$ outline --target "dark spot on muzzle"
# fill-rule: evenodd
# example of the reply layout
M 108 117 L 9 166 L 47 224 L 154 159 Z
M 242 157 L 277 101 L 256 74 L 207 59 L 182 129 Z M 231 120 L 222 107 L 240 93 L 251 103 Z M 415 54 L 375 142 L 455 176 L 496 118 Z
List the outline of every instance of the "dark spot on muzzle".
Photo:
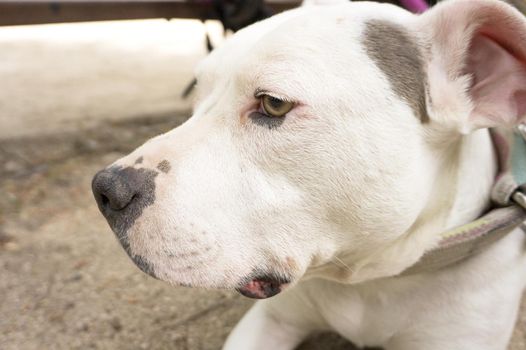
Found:
M 268 298 L 278 294 L 290 283 L 290 279 L 271 273 L 266 273 L 256 272 L 244 280 L 241 284 L 241 286 L 236 289 L 239 293 L 249 298 L 262 299 Z
M 100 211 L 104 216 L 125 250 L 130 256 L 130 249 L 127 235 L 128 231 L 142 214 L 143 210 L 155 202 L 155 178 L 158 174 L 158 171 L 143 168 L 137 169 L 130 167 L 123 168 L 117 166 L 113 166 L 97 173 L 92 181 L 92 190 Z
M 165 160 L 163 160 L 157 165 L 157 169 L 164 173 L 168 173 L 171 169 L 171 165 L 169 161 Z

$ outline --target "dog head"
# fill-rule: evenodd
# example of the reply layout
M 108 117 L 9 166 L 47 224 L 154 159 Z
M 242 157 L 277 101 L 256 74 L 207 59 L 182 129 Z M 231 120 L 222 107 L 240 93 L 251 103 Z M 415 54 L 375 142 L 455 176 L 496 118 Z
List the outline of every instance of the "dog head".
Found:
M 301 8 L 275 16 L 240 31 L 202 62 L 197 72 L 197 101 L 193 116 L 178 128 L 154 138 L 96 175 L 92 185 L 99 207 L 129 255 L 142 270 L 162 280 L 181 285 L 236 289 L 248 296 L 260 298 L 272 296 L 305 275 L 330 266 L 342 265 L 339 274 L 353 275 L 353 265 L 410 235 L 415 225 L 432 212 L 431 197 L 445 188 L 437 188 L 449 141 L 477 128 L 517 122 L 526 111 L 526 23 L 519 13 L 504 3 L 486 0 L 449 1 L 418 17 L 394 6 L 371 3 L 352 3 L 334 6 Z M 409 264 L 424 251 L 418 251 L 402 264 Z M 344 251 L 347 262 L 334 259 Z

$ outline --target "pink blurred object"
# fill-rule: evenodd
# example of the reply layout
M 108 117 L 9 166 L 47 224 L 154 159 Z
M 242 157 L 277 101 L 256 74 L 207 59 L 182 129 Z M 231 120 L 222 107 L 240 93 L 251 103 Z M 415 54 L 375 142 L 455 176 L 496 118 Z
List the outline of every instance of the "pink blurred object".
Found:
M 426 1 L 424 0 L 400 0 L 401 5 L 407 9 L 415 13 L 421 13 L 426 11 L 429 7 Z

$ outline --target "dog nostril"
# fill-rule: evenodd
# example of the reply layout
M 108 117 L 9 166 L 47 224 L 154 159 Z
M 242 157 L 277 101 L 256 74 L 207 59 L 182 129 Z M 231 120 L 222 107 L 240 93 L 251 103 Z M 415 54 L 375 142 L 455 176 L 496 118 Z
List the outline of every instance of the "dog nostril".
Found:
M 109 202 L 109 201 L 108 197 L 103 194 L 101 194 L 101 202 L 103 206 L 107 206 Z

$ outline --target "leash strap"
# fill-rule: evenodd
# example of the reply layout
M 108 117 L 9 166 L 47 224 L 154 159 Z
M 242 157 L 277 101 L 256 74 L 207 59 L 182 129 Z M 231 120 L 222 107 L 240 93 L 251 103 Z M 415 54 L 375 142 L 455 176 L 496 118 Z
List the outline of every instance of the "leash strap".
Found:
M 526 220 L 526 135 L 526 125 L 519 125 L 516 130 L 494 129 L 490 131 L 497 153 L 499 164 L 499 173 L 496 179 L 491 195 L 492 200 L 497 207 L 493 209 L 478 219 L 467 224 L 449 230 L 441 234 L 441 238 L 436 247 L 426 252 L 418 262 L 401 273 L 401 276 L 437 270 L 462 261 L 480 252 L 512 231 Z

